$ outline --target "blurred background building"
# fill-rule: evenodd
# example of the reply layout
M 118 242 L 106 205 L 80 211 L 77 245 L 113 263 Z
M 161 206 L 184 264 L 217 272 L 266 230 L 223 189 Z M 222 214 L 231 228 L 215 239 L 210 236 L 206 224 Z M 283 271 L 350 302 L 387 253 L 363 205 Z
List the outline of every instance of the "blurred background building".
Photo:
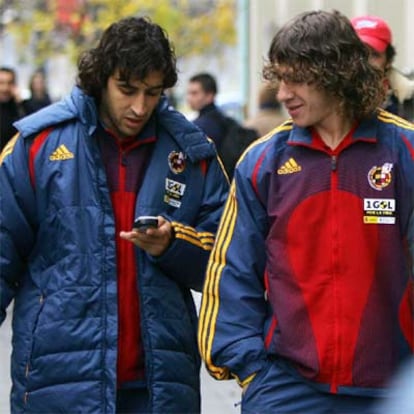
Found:
M 208 71 L 217 77 L 219 88 L 218 103 L 223 104 L 228 111 L 241 118 L 251 115 L 257 110 L 256 97 L 261 78 L 261 68 L 274 33 L 290 18 L 302 11 L 314 9 L 338 10 L 350 17 L 365 14 L 374 14 L 386 19 L 393 31 L 393 43 L 397 50 L 395 66 L 407 74 L 414 70 L 414 55 L 410 41 L 414 36 L 414 2 L 410 0 L 155 0 L 151 2 L 140 0 L 1 0 L 0 5 L 0 64 L 16 67 L 19 75 L 18 79 L 23 95 L 27 94 L 28 80 L 33 70 L 41 65 L 47 74 L 50 93 L 55 100 L 68 92 L 74 82 L 76 57 L 80 50 L 92 45 L 98 33 L 112 21 L 127 14 L 146 14 L 166 29 L 176 46 L 180 76 L 178 84 L 174 91 L 177 105 L 186 112 L 185 97 L 186 82 L 195 72 Z
M 393 44 L 396 48 L 397 54 L 395 60 L 395 66 L 407 74 L 411 73 L 414 69 L 414 47 L 412 43 L 414 36 L 414 2 L 410 0 L 252 0 L 248 2 L 249 23 L 247 41 L 247 47 L 249 51 L 246 61 L 247 72 L 244 81 L 248 83 L 245 99 L 248 112 L 255 111 L 253 98 L 260 82 L 260 73 L 263 59 L 266 55 L 271 40 L 275 32 L 290 18 L 303 11 L 316 9 L 329 10 L 335 9 L 343 13 L 350 18 L 360 15 L 372 14 L 381 17 L 388 22 L 393 34 Z

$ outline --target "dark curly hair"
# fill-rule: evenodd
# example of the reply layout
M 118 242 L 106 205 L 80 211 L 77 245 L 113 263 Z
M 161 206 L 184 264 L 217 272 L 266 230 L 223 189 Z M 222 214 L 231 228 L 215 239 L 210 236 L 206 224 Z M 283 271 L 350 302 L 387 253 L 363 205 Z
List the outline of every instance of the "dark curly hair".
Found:
M 313 11 L 300 14 L 290 21 L 277 32 L 272 41 L 268 54 L 268 59 L 263 68 L 263 77 L 277 86 L 281 79 L 289 81 L 311 84 L 315 84 L 318 88 L 338 98 L 342 113 L 352 119 L 361 119 L 369 115 L 383 102 L 385 95 L 383 84 L 383 73 L 368 62 L 369 51 L 356 34 L 348 18 L 335 10 L 331 12 L 323 11 Z M 282 74 L 280 68 L 281 64 L 288 68 L 288 72 Z
M 104 32 L 97 47 L 82 53 L 78 62 L 78 74 L 77 85 L 87 94 L 99 100 L 102 90 L 107 84 L 108 79 L 118 68 L 122 78 L 128 82 L 132 78 L 144 80 L 151 71 L 160 71 L 164 73 L 164 80 L 163 85 L 165 89 L 174 86 L 177 81 L 176 55 L 165 31 L 159 26 L 146 17 L 129 17 L 120 20 L 107 28 Z

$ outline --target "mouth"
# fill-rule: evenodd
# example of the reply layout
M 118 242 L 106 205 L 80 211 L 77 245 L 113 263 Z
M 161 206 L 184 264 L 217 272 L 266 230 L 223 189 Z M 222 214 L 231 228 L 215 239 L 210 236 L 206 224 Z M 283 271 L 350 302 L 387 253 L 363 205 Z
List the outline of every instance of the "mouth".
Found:
M 139 126 L 143 124 L 144 120 L 143 118 L 136 118 L 126 117 L 125 119 L 127 124 L 134 127 Z
M 298 105 L 292 105 L 286 106 L 286 109 L 290 116 L 291 117 L 293 118 L 298 115 L 302 107 L 302 105 L 300 104 Z

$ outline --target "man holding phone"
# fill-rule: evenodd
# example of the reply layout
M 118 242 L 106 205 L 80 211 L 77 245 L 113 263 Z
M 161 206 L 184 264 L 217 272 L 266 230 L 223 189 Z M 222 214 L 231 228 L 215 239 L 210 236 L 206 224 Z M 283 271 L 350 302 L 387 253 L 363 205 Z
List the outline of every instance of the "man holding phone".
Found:
M 0 158 L 0 246 L 0 324 L 5 319 L 7 306 L 14 298 L 11 412 L 168 413 L 196 413 L 200 411 L 199 369 L 200 363 L 196 340 L 197 317 L 190 289 L 201 290 L 206 266 L 228 189 L 228 182 L 218 162 L 213 143 L 181 114 L 170 108 L 163 91 L 177 82 L 176 60 L 173 49 L 163 29 L 148 19 L 135 17 L 120 20 L 105 30 L 97 47 L 85 52 L 79 60 L 77 85 L 67 98 L 18 122 L 19 135 L 7 144 Z

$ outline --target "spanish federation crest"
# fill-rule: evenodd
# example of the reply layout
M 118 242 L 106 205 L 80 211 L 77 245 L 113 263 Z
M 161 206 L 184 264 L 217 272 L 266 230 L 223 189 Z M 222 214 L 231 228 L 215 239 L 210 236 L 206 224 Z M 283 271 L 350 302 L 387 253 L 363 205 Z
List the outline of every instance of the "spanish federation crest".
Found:
M 183 172 L 185 170 L 186 164 L 185 158 L 186 158 L 185 154 L 182 152 L 172 151 L 168 156 L 168 162 L 170 169 L 174 174 L 178 174 Z
M 381 166 L 374 166 L 369 170 L 368 175 L 368 181 L 370 186 L 376 190 L 381 191 L 385 188 L 391 183 L 392 179 L 392 175 L 391 171 L 393 167 L 393 163 L 385 163 Z

